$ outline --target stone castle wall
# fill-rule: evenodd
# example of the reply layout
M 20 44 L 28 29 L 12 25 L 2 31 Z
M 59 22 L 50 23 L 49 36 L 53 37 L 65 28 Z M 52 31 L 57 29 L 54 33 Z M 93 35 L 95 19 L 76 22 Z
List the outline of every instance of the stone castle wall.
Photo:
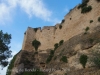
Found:
M 43 50 L 50 49 L 54 48 L 54 44 L 59 42 L 61 40 L 67 41 L 68 40 L 72 37 L 81 33 L 84 33 L 87 26 L 88 28 L 89 26 L 89 31 L 87 32 L 92 32 L 94 27 L 98 26 L 100 23 L 98 21 L 98 17 L 100 17 L 100 3 L 99 3 L 95 0 L 90 0 L 88 4 L 89 5 L 93 6 L 92 7 L 92 10 L 90 12 L 83 14 L 81 13 L 81 9 L 77 9 L 77 6 L 73 9 L 64 17 L 65 21 L 65 22 L 60 25 L 62 25 L 62 29 L 59 29 L 59 25 L 61 24 L 58 24 L 54 26 L 45 26 L 42 30 L 39 28 L 36 33 L 34 30 L 34 29 L 29 27 L 26 32 L 24 39 L 22 50 L 33 50 L 34 48 L 32 46 L 32 42 L 35 38 L 41 42 L 41 47 L 40 45 L 39 50 Z M 93 20 L 93 23 L 90 23 L 90 20 Z

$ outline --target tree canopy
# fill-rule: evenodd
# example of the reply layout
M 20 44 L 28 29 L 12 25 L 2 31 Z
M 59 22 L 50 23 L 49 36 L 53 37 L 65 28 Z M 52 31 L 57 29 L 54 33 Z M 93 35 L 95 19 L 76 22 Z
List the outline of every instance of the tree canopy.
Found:
M 12 57 L 11 56 L 11 52 L 13 51 L 9 50 L 10 48 L 10 46 L 9 45 L 11 41 L 11 34 L 5 33 L 4 34 L 2 30 L 0 30 L 0 66 L 2 67 L 6 67 L 8 64 L 8 58 Z

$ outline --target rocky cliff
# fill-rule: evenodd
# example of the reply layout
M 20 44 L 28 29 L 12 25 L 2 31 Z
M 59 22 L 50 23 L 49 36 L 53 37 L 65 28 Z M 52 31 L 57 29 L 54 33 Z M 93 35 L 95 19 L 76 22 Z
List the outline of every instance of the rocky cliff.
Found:
M 100 0 L 83 0 L 81 4 L 78 5 L 69 12 L 64 18 L 61 23 L 51 27 L 47 26 L 46 25 L 43 29 L 39 28 L 34 28 L 28 27 L 27 31 L 24 34 L 24 39 L 22 47 L 22 50 L 17 54 L 14 57 L 10 63 L 9 67 L 8 68 L 7 75 L 75 75 L 99 75 L 100 61 Z M 41 43 L 37 50 L 35 50 L 35 46 L 33 45 L 32 47 L 32 44 L 35 39 Z

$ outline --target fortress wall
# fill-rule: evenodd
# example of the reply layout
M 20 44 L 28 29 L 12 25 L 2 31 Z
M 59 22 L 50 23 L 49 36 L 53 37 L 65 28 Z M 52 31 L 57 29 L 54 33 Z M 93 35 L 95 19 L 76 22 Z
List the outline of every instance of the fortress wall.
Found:
M 44 50 L 48 49 L 53 48 L 54 40 L 55 31 L 55 27 L 53 26 L 46 26 L 41 30 L 43 31 L 38 31 L 36 34 L 37 41 L 38 39 L 41 43 L 41 47 L 40 45 L 39 49 Z
M 28 27 L 28 28 L 25 35 L 24 34 L 25 37 L 24 38 L 22 50 L 26 50 L 30 51 L 34 49 L 32 45 L 32 41 L 36 38 L 34 29 L 30 27 Z
M 40 45 L 39 50 L 44 50 L 52 48 L 54 48 L 54 44 L 59 42 L 61 40 L 67 41 L 68 40 L 74 36 L 85 32 L 86 27 L 89 27 L 90 28 L 88 32 L 92 32 L 94 27 L 98 26 L 100 23 L 99 21 L 98 23 L 98 17 L 100 17 L 100 3 L 98 3 L 94 0 L 90 0 L 89 4 L 87 4 L 92 6 L 92 10 L 90 12 L 83 14 L 81 13 L 81 9 L 77 9 L 77 6 L 73 9 L 64 17 L 65 21 L 66 22 L 62 23 L 62 29 L 59 29 L 59 25 L 61 24 L 58 24 L 54 26 L 46 26 L 41 30 L 42 29 L 38 29 L 38 30 L 35 35 L 35 31 L 34 33 L 33 28 L 28 28 L 27 33 L 27 34 L 24 39 L 26 39 L 24 44 L 26 45 L 23 45 L 23 49 L 25 50 L 27 50 L 25 49 L 30 50 L 34 48 L 28 46 L 31 46 L 31 43 L 35 38 L 41 42 L 41 47 Z M 90 20 L 93 20 L 93 23 L 90 23 Z

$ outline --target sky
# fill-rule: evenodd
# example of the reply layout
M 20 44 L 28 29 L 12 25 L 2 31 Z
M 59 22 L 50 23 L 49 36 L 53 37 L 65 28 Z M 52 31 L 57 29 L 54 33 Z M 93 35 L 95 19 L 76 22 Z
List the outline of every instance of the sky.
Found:
M 11 48 L 10 48 L 12 51 L 12 55 L 14 55 L 19 51 L 21 50 L 24 37 L 24 33 L 27 29 L 27 27 L 31 27 L 33 28 L 40 27 L 42 28 L 44 26 L 53 26 L 57 23 L 60 23 L 63 18 L 64 20 L 64 16 L 72 9 L 77 5 L 82 2 L 80 1 L 82 0 L 73 0 L 75 1 L 69 0 L 0 0 L 0 30 L 3 30 L 4 33 L 8 32 L 7 33 L 12 35 L 11 44 L 10 43 Z M 6 68 L 2 69 L 4 70 L 0 70 L 0 75 L 6 75 Z

